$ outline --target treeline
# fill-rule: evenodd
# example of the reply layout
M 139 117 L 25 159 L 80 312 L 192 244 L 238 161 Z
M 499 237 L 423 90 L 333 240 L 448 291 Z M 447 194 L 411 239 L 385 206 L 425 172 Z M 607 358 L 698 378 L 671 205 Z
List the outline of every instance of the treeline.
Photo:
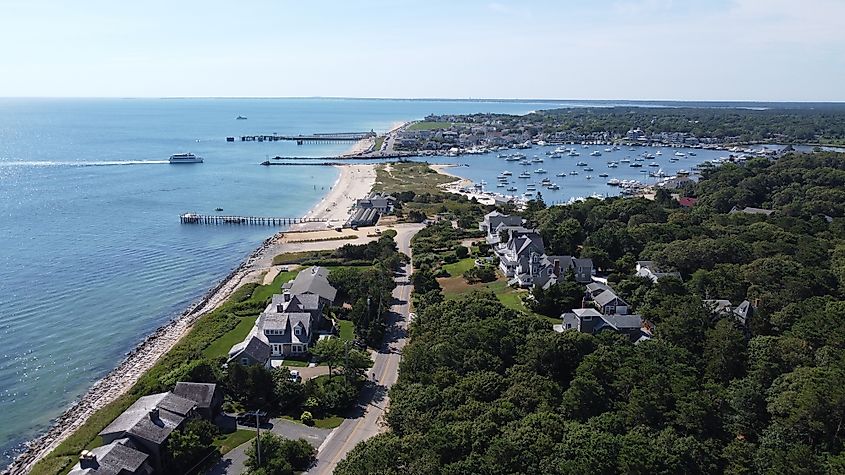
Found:
M 775 162 L 751 162 L 746 167 L 722 166 L 688 191 L 701 199 L 693 209 L 680 208 L 668 195 L 654 201 L 639 199 L 593 200 L 547 210 L 535 203 L 529 216 L 556 252 L 575 251 L 597 260 L 616 290 L 654 327 L 654 339 L 637 344 L 612 333 L 551 332 L 546 322 L 505 309 L 493 295 L 475 294 L 451 302 L 429 297 L 421 303 L 402 362 L 399 382 L 390 392 L 389 431 L 358 446 L 338 468 L 339 475 L 366 473 L 502 474 L 521 473 L 564 474 L 598 473 L 785 474 L 845 473 L 842 426 L 845 416 L 845 231 L 839 197 L 845 154 L 792 155 Z M 713 199 L 728 187 L 744 199 L 741 205 L 775 209 L 771 216 L 732 213 Z M 636 260 L 653 259 L 664 270 L 680 270 L 683 280 L 665 277 L 656 282 L 632 276 Z M 746 326 L 731 312 L 715 313 L 704 299 L 730 299 L 734 306 L 746 299 L 757 307 Z M 777 200 L 789 193 L 797 199 L 787 202 Z
M 529 123 L 533 133 L 552 133 L 561 131 L 587 135 L 595 133 L 609 132 L 617 136 L 623 136 L 629 130 L 638 128 L 649 134 L 665 132 L 670 133 L 688 133 L 700 138 L 707 137 L 720 139 L 733 138 L 743 142 L 770 141 L 781 143 L 829 142 L 845 140 L 845 108 L 779 108 L 775 106 L 769 109 L 737 108 L 733 107 L 715 108 L 672 107 L 660 108 L 620 106 L 616 107 L 582 108 L 566 108 L 540 111 L 522 116 L 499 114 L 480 114 L 460 116 L 462 122 L 470 123 L 497 120 L 506 129 L 516 129 Z

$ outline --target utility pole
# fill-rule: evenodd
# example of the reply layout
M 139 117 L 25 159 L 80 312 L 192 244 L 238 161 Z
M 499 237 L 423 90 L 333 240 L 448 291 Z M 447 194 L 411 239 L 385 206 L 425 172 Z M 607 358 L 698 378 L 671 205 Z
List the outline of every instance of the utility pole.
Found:
M 256 445 L 257 447 L 256 452 L 257 462 L 257 466 L 261 466 L 260 438 L 260 421 L 259 414 L 258 410 L 255 411 L 256 421 Z

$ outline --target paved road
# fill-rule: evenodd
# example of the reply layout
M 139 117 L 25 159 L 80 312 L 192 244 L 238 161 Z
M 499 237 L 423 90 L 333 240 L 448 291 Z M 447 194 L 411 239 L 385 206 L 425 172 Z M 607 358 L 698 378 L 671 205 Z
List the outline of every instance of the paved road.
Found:
M 326 438 L 332 432 L 328 429 L 323 429 L 306 426 L 302 424 L 281 419 L 271 419 L 272 427 L 270 431 L 289 439 L 297 439 L 301 438 L 305 439 L 315 447 L 319 447 Z M 246 450 L 252 441 L 250 441 L 239 446 L 229 452 L 216 464 L 206 473 L 209 475 L 240 474 L 245 472 Z M 254 427 L 238 426 L 239 429 L 254 430 Z M 266 430 L 262 427 L 262 432 Z
M 391 321 L 382 346 L 374 356 L 374 365 L 370 372 L 376 374 L 376 382 L 363 390 L 359 402 L 360 413 L 356 418 L 347 419 L 329 435 L 320 447 L 315 466 L 306 473 L 313 475 L 331 474 L 336 466 L 356 444 L 377 434 L 386 429 L 381 418 L 389 402 L 386 391 L 397 381 L 401 350 L 406 342 L 406 328 L 408 321 L 410 295 L 412 290 L 409 279 L 412 269 L 410 264 L 404 268 L 402 273 L 396 277 L 397 286 L 393 293 L 394 303 L 391 308 Z M 398 230 L 396 240 L 399 251 L 410 256 L 410 239 L 424 226 L 419 225 Z

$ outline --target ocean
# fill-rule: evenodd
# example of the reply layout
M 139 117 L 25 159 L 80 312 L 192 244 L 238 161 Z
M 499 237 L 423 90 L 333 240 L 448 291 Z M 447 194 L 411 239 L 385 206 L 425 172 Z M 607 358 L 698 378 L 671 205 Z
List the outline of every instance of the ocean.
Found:
M 180 225 L 178 214 L 189 211 L 211 213 L 219 206 L 225 213 L 300 217 L 315 204 L 339 176 L 335 167 L 264 167 L 257 165 L 271 155 L 324 156 L 345 152 L 349 144 L 299 145 L 290 142 L 226 143 L 225 136 L 388 130 L 397 122 L 421 118 L 430 113 L 523 112 L 554 107 L 554 103 L 514 102 L 323 99 L 0 99 L 0 447 L 2 468 L 26 440 L 38 435 L 73 401 L 120 362 L 124 355 L 156 328 L 176 316 L 234 268 L 275 229 L 256 227 L 209 227 Z M 172 153 L 190 151 L 206 158 L 200 165 L 170 165 L 165 161 Z

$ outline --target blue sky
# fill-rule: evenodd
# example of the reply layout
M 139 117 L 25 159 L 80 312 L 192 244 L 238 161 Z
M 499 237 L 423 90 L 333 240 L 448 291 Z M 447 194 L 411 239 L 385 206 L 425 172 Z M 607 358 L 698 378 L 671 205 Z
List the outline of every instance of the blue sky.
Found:
M 275 1 L 263 0 L 221 1 L 94 1 L 4 0 L 0 5 L 0 96 L 166 97 L 200 96 L 277 97 L 296 96 L 724 100 L 845 101 L 845 27 L 845 0 L 633 0 L 485 1 L 465 0 Z

